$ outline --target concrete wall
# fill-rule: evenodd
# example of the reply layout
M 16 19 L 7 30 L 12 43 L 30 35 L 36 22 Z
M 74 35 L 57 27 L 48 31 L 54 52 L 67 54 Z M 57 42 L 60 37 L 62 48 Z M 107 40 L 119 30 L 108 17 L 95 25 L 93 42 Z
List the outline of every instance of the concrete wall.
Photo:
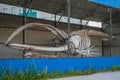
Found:
M 22 58 L 23 56 L 22 51 L 12 49 L 4 46 L 3 43 L 7 42 L 6 41 L 13 31 L 15 31 L 16 28 L 20 27 L 23 23 L 22 18 L 23 20 L 23 18 L 19 16 L 15 16 L 11 15 L 0 14 L 0 58 Z M 34 27 L 36 28 L 31 28 L 26 30 L 26 38 L 27 44 L 31 44 L 39 46 L 53 46 L 52 43 L 53 34 L 47 30 L 42 28 Z M 101 54 L 100 55 L 102 54 L 101 41 L 98 37 L 91 37 L 92 41 L 91 39 L 92 45 L 96 46 L 94 47 L 100 50 L 96 52 Z M 27 18 L 27 23 L 36 22 L 42 23 L 49 24 L 54 26 L 54 22 L 50 21 L 48 21 L 37 19 L 31 18 Z M 16 36 L 11 42 L 12 44 L 12 42 L 17 43 L 22 43 L 22 32 Z M 58 28 L 67 32 L 67 24 L 63 23 L 59 23 L 57 24 L 57 28 Z M 75 31 L 80 29 L 80 26 L 79 25 L 75 25 L 71 24 L 71 31 Z M 114 47 L 114 51 L 115 55 L 119 55 L 120 49 L 119 51 L 119 47 Z M 105 47 L 104 49 L 105 51 L 105 55 L 108 56 L 110 55 L 107 53 L 109 53 L 107 48 L 109 47 Z M 55 54 L 55 52 L 40 52 L 38 53 L 51 54 Z M 67 55 L 59 53 L 60 56 L 62 57 L 66 57 Z M 79 57 L 79 56 L 80 55 L 76 56 Z M 117 45 L 117 42 L 116 43 Z

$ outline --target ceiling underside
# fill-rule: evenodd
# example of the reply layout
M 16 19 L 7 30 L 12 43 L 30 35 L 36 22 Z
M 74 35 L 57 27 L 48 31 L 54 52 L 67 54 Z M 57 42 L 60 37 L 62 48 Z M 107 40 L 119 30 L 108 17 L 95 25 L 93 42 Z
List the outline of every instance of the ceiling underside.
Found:
M 104 5 L 97 4 L 90 2 L 87 0 L 71 0 L 71 17 L 81 19 L 91 20 L 100 21 L 109 21 L 109 14 L 108 7 L 106 6 L 102 6 Z M 57 15 L 61 14 L 63 16 L 67 16 L 67 3 L 66 1 L 68 0 L 26 0 L 26 7 L 29 8 L 30 8 L 31 5 L 31 8 L 37 10 L 51 13 L 55 14 L 59 14 Z M 18 6 L 16 5 L 24 6 L 25 0 L 0 0 L 0 3 L 8 4 Z M 119 15 L 120 11 L 120 10 L 114 8 L 112 9 L 113 15 L 114 16 L 113 19 L 115 17 L 115 21 L 116 21 L 116 17 L 118 17 L 115 15 Z

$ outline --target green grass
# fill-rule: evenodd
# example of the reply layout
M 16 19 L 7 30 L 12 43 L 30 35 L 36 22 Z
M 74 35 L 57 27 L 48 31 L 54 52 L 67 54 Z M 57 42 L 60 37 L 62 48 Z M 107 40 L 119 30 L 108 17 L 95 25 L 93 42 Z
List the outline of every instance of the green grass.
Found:
M 26 68 L 26 71 L 24 72 L 20 70 L 15 72 L 16 71 L 13 71 L 11 67 L 9 68 L 2 68 L 2 75 L 0 76 L 0 80 L 47 80 L 49 78 L 59 78 L 72 76 L 87 75 L 100 72 L 113 71 L 120 71 L 120 66 L 116 67 L 118 66 L 115 66 L 111 67 L 107 69 L 99 70 L 95 70 L 91 67 L 88 67 L 88 69 L 83 71 L 78 70 L 78 71 L 73 70 L 75 69 L 70 69 L 66 72 L 65 73 L 61 72 L 55 71 L 51 73 L 47 74 L 47 69 L 48 71 L 47 67 L 40 72 L 39 70 L 38 72 L 36 68 L 30 69 L 32 68 L 28 69 L 30 68 Z

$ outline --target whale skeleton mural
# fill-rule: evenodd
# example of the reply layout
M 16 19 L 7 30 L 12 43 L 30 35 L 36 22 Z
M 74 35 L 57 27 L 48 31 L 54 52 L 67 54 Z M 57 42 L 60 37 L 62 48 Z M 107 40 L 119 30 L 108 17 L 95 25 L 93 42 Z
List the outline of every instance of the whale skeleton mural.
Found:
M 68 34 L 65 32 L 56 28 L 53 26 L 47 24 L 35 23 L 31 23 L 27 24 L 23 26 L 20 27 L 13 32 L 6 42 L 5 45 L 12 48 L 20 50 L 33 51 L 49 51 L 62 52 L 66 52 L 68 49 Z M 108 34 L 100 31 L 94 30 L 88 30 L 82 29 L 84 30 L 74 31 L 70 34 L 70 55 L 74 55 L 74 56 L 79 54 L 87 56 L 90 56 L 99 55 L 96 53 L 93 52 L 99 49 L 93 49 L 93 45 L 91 45 L 91 41 L 89 36 L 97 36 L 101 38 L 101 40 L 108 40 L 109 36 Z M 45 28 L 50 31 L 55 35 L 55 38 L 53 40 L 57 46 L 55 47 L 48 47 L 38 46 L 23 44 L 10 43 L 11 40 L 19 33 L 23 30 L 27 28 L 31 28 L 29 27 L 40 27 Z M 27 55 L 27 57 L 29 56 L 33 56 L 31 55 L 33 54 L 29 53 L 25 55 Z

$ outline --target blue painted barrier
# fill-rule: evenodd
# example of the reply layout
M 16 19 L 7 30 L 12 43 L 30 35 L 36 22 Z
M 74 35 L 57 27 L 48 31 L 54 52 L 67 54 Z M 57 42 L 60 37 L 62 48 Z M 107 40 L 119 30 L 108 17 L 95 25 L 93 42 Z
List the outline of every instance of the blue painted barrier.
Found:
M 35 68 L 33 67 L 37 66 L 37 70 L 41 71 L 47 67 L 48 69 L 48 73 L 51 72 L 56 71 L 60 71 L 64 72 L 70 69 L 79 70 L 85 70 L 90 66 L 94 69 L 99 70 L 111 67 L 112 66 L 120 66 L 120 57 L 100 57 L 98 58 L 49 58 L 33 59 L 4 59 L 0 60 L 0 67 L 2 67 L 6 68 L 5 67 L 9 68 L 10 66 L 14 71 L 21 70 L 24 72 L 26 68 L 27 67 L 31 67 Z M 2 68 L 0 70 L 1 73 Z

